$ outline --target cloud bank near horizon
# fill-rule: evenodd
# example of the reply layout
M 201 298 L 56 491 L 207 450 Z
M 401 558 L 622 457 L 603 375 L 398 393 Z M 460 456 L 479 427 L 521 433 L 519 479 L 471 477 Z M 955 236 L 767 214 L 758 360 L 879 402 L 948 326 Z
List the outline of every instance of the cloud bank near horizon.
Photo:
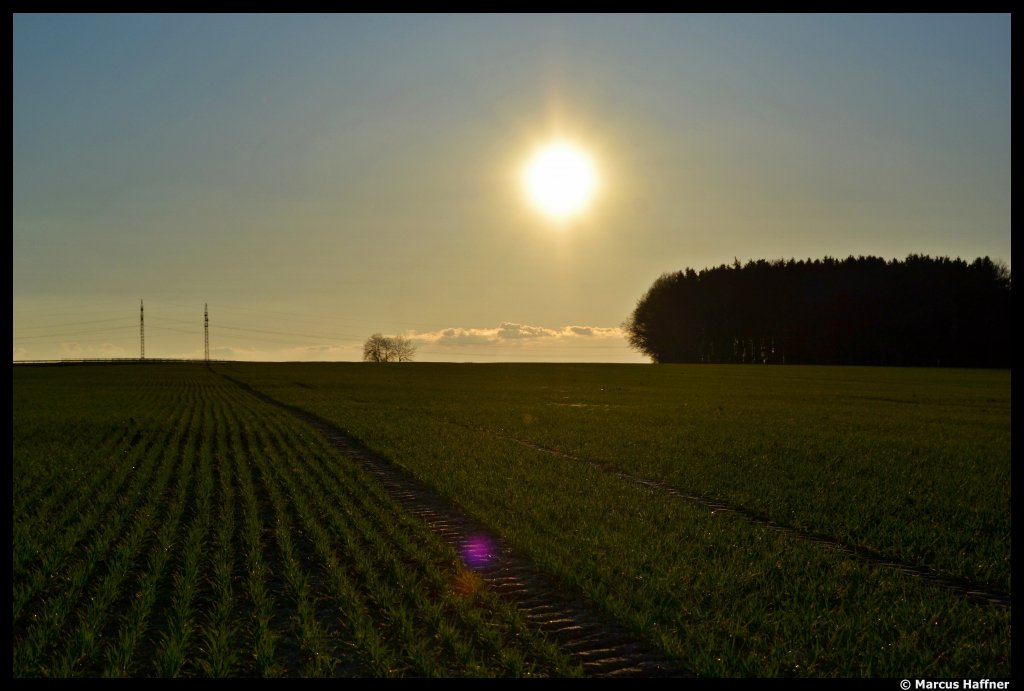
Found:
M 557 327 L 542 326 L 505 321 L 493 327 L 451 327 L 430 331 L 406 331 L 400 335 L 412 340 L 417 349 L 417 360 L 434 361 L 440 360 L 490 362 L 506 361 L 597 362 L 647 362 L 646 358 L 630 348 L 626 340 L 626 332 L 620 327 L 585 325 L 569 325 Z
M 479 328 L 451 327 L 429 332 L 420 332 L 410 331 L 402 334 L 414 341 L 416 345 L 431 345 L 450 346 L 531 343 L 548 345 L 570 341 L 584 342 L 597 340 L 606 341 L 620 341 L 625 339 L 625 331 L 619 327 L 586 326 L 572 325 L 555 328 L 522 324 L 511 322 L 502 322 L 497 327 Z

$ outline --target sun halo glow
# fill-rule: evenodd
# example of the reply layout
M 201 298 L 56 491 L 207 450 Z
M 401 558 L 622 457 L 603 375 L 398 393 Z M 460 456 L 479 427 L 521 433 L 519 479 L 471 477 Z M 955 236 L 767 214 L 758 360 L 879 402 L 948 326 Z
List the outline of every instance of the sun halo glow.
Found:
M 523 184 L 530 199 L 536 207 L 549 216 L 557 220 L 566 219 L 583 211 L 592 199 L 597 186 L 597 175 L 593 163 L 583 151 L 569 143 L 560 141 L 542 147 L 530 160 L 523 171 Z

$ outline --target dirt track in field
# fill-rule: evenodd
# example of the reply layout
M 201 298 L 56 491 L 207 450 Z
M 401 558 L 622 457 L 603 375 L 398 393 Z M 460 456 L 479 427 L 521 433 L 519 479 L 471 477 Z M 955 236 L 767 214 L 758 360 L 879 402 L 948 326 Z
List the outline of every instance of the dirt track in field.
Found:
M 629 473 L 612 463 L 579 457 L 509 435 L 439 417 L 440 421 L 509 441 L 548 454 L 594 467 L 603 472 L 663 494 L 675 497 L 706 508 L 713 512 L 729 514 L 757 525 L 804 540 L 822 545 L 873 566 L 891 569 L 923 581 L 971 601 L 1002 607 L 1012 607 L 1012 595 L 990 585 L 944 575 L 923 566 L 902 562 L 870 549 L 853 546 L 828 535 L 781 524 L 747 508 L 700 496 L 659 481 Z
M 472 520 L 432 490 L 411 478 L 384 458 L 370 451 L 358 441 L 331 424 L 303 410 L 274 399 L 227 375 L 223 376 L 264 401 L 286 410 L 318 431 L 345 455 L 359 462 L 407 512 L 423 520 L 430 529 L 462 555 L 477 543 L 488 545 L 486 565 L 472 567 L 491 591 L 515 605 L 527 622 L 555 641 L 570 658 L 579 663 L 587 677 L 691 677 L 696 676 L 678 661 L 654 649 L 613 619 L 597 610 L 581 597 L 565 591 L 529 560 L 516 554 L 506 543 L 483 526 Z
M 707 508 L 712 511 L 733 515 L 752 523 L 805 540 L 823 545 L 863 562 L 876 566 L 892 569 L 927 582 L 970 600 L 1003 607 L 1011 607 L 1011 594 L 963 579 L 950 578 L 924 567 L 897 561 L 875 551 L 851 546 L 827 535 L 804 530 L 780 524 L 745 508 L 691 494 L 670 485 L 628 473 L 614 465 L 604 462 L 581 458 L 507 435 L 494 434 L 499 437 L 548 454 L 590 465 L 606 473 L 664 494 L 676 497 Z
M 483 535 L 493 548 L 489 565 L 475 569 L 490 589 L 516 605 L 530 624 L 552 636 L 573 659 L 581 663 L 587 676 L 629 676 L 688 677 L 695 676 L 677 661 L 658 652 L 578 596 L 566 592 L 528 560 L 515 554 L 505 543 L 432 491 L 333 425 L 308 412 L 272 398 L 235 379 L 225 376 L 266 402 L 282 408 L 314 427 L 342 452 L 360 462 L 410 514 L 415 515 L 461 554 L 469 541 Z M 1000 607 L 1011 607 L 1011 595 L 985 585 L 948 577 L 921 566 L 900 562 L 866 549 L 853 547 L 832 537 L 780 524 L 745 508 L 691 494 L 679 488 L 625 472 L 614 464 L 582 458 L 489 430 L 472 428 L 539 451 L 589 465 L 619 478 L 686 501 L 835 550 L 873 566 L 889 568 L 970 600 Z M 449 420 L 450 424 L 469 427 Z

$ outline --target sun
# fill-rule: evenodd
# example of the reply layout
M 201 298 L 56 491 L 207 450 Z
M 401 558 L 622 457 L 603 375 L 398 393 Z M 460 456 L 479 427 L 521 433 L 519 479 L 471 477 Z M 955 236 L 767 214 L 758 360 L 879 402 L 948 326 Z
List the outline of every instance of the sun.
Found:
M 534 154 L 525 167 L 523 173 L 523 184 L 529 197 L 536 207 L 547 215 L 557 220 L 567 219 L 580 213 L 586 209 L 594 196 L 598 182 L 596 170 L 590 158 L 579 148 L 569 142 L 559 141 L 544 146 Z

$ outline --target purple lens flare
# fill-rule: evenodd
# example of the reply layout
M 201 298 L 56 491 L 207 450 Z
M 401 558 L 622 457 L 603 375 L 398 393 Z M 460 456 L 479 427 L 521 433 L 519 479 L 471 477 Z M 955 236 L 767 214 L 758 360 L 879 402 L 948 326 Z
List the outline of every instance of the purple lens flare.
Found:
M 478 569 L 488 566 L 493 560 L 495 556 L 495 548 L 492 541 L 485 535 L 476 534 L 468 536 L 463 543 L 460 552 L 463 561 L 469 568 Z

